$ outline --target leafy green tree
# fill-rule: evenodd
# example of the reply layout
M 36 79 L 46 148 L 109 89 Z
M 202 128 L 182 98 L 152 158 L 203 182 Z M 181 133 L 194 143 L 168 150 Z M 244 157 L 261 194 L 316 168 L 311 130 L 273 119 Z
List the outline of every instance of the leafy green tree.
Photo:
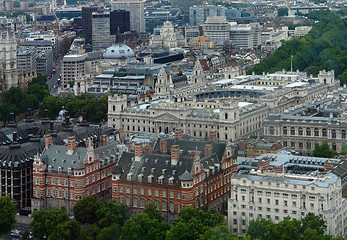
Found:
M 271 220 L 267 220 L 263 218 L 258 218 L 255 220 L 253 220 L 249 222 L 249 226 L 247 232 L 248 235 L 255 239 L 264 240 L 269 238 L 268 228 L 272 225 L 273 225 L 273 222 Z
M 25 94 L 21 88 L 17 87 L 11 87 L 9 90 L 5 91 L 4 90 L 3 97 L 4 101 L 2 102 L 12 105 L 15 110 L 16 115 L 17 114 L 21 112 L 20 111 L 21 109 L 19 107 L 22 103 L 25 98 Z
M 316 216 L 316 215 L 310 212 L 301 220 L 302 224 L 302 232 L 309 228 L 316 231 L 318 234 L 323 235 L 327 228 L 326 221 L 322 218 L 320 216 Z
M 327 141 L 326 141 L 321 145 L 316 145 L 312 153 L 313 156 L 316 157 L 331 158 L 338 154 L 337 153 L 331 149 Z
M 80 232 L 79 224 L 76 220 L 70 221 L 67 213 L 65 208 L 61 207 L 60 209 L 54 209 L 50 210 L 42 209 L 32 214 L 33 222 L 30 224 L 32 228 L 33 235 L 39 239 L 46 239 L 50 240 L 63 239 L 72 239 L 70 240 L 76 239 Z
M 217 226 L 206 231 L 199 239 L 200 240 L 235 240 L 239 238 L 229 233 L 229 231 L 227 227 L 223 225 L 219 226 Z
M 101 230 L 98 226 L 97 224 L 90 224 L 92 225 L 88 225 L 84 230 L 83 228 L 78 239 L 83 240 L 92 240 L 96 239 L 99 234 Z
M 108 201 L 101 201 L 97 202 L 97 207 L 96 214 L 98 221 L 98 225 L 102 228 L 108 227 L 114 224 L 118 224 L 121 226 L 123 226 L 125 222 L 128 209 L 122 204 L 110 200 Z
M 343 155 L 347 154 L 347 144 L 345 144 L 342 146 L 341 155 Z
M 122 232 L 122 227 L 118 224 L 115 223 L 110 226 L 102 229 L 100 233 L 97 236 L 96 240 L 116 240 L 120 238 L 121 230 Z
M 73 209 L 74 215 L 76 220 L 83 224 L 92 224 L 97 222 L 96 212 L 97 204 L 96 200 L 94 196 L 86 196 L 76 203 Z
M 15 112 L 16 109 L 15 106 L 8 103 L 0 103 L 0 120 L 4 122 L 5 123 L 9 120 L 10 114 L 11 112 Z
M 167 240 L 194 239 L 199 239 L 204 233 L 210 229 L 215 227 L 221 224 L 223 219 L 222 214 L 218 213 L 213 214 L 209 211 L 206 212 L 201 210 L 195 209 L 191 207 L 183 208 L 179 213 L 179 217 L 171 226 L 170 230 L 167 232 L 166 237 Z
M 288 8 L 278 8 L 278 17 L 287 16 L 288 16 Z
M 0 197 L 0 211 L 1 215 L 0 220 L 0 236 L 7 233 L 13 229 L 16 221 L 15 217 L 16 213 L 16 204 L 11 197 L 7 196 L 4 196 Z

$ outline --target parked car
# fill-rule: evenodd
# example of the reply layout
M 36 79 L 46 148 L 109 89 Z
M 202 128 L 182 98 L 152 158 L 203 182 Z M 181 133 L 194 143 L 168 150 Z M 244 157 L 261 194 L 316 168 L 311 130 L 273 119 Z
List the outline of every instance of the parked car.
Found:
M 16 229 L 15 229 L 11 231 L 11 236 L 17 237 L 21 237 L 20 231 Z

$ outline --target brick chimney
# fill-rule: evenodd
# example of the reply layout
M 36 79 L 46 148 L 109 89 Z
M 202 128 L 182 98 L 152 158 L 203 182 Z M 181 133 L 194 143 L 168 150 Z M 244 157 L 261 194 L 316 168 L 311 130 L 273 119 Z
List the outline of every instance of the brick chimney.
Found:
M 151 154 L 152 153 L 152 149 L 151 145 L 146 145 L 144 148 L 144 152 L 147 154 Z
M 176 166 L 179 158 L 179 145 L 172 145 L 171 148 L 171 165 L 175 166 L 175 164 Z
M 161 139 L 160 142 L 160 150 L 162 153 L 162 154 L 166 155 L 167 153 L 167 140 L 165 139 Z
M 209 134 L 209 141 L 212 142 L 217 142 L 217 136 L 216 131 L 211 131 Z
M 182 132 L 183 132 L 181 128 L 177 128 L 179 129 L 175 129 L 175 139 L 178 140 L 182 140 Z
M 107 145 L 107 135 L 101 135 L 100 140 L 100 146 L 104 146 Z
M 133 143 L 132 142 L 128 142 L 127 141 L 126 146 L 128 150 L 128 152 L 131 152 L 133 148 Z
M 68 149 L 67 153 L 68 155 L 72 155 L 76 147 L 76 143 L 75 136 L 69 136 L 67 140 L 68 141 L 67 145 Z
M 86 145 L 87 149 L 89 147 L 93 147 L 94 145 L 93 140 L 89 139 L 87 139 Z
M 205 147 L 205 157 L 211 156 L 212 154 L 212 145 L 210 144 L 206 144 Z
M 264 160 L 266 159 L 262 160 L 261 159 L 258 163 L 258 170 L 264 171 L 268 169 L 270 166 L 270 160 L 268 159 Z
M 46 134 L 48 135 L 45 135 L 45 147 L 47 150 L 52 143 L 52 136 L 50 134 Z
M 135 161 L 139 161 L 143 154 L 143 144 L 141 143 L 135 143 Z

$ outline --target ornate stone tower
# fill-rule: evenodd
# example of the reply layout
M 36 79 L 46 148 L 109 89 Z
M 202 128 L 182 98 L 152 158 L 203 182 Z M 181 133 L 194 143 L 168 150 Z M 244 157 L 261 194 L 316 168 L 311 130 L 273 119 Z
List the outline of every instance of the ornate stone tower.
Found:
M 204 75 L 203 71 L 204 71 L 202 66 L 199 60 L 197 59 L 194 65 L 193 69 L 192 80 L 192 84 L 198 85 L 202 85 L 204 80 Z
M 13 86 L 16 87 L 19 85 L 18 80 L 17 57 L 17 46 L 16 39 L 14 34 L 7 31 L 1 33 L 0 48 L 0 93 L 2 96 L 2 92 L 8 89 Z
M 170 91 L 173 86 L 173 83 L 171 77 L 167 75 L 167 74 L 164 68 L 161 68 L 159 71 L 157 81 L 155 87 L 155 98 L 166 98 L 170 97 Z

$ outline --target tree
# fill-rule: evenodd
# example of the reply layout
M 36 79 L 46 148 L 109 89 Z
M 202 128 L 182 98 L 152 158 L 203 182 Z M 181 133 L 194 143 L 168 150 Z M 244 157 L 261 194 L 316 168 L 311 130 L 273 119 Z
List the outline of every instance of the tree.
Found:
M 258 218 L 255 220 L 253 220 L 249 222 L 249 226 L 247 232 L 248 235 L 255 239 L 263 240 L 267 239 L 269 234 L 268 231 L 268 227 L 272 225 L 274 223 L 270 220 L 267 220 L 262 218 Z
M 309 228 L 316 231 L 317 233 L 321 235 L 325 232 L 327 228 L 326 221 L 322 218 L 320 216 L 316 216 L 316 215 L 310 212 L 301 220 L 302 222 L 302 230 L 300 231 L 304 232 L 305 230 Z
M 212 228 L 206 231 L 199 239 L 200 240 L 234 240 L 238 239 L 238 237 L 231 234 L 230 234 L 228 229 L 226 226 L 222 225 L 223 226 L 218 226 L 214 228 Z
M 331 149 L 327 141 L 326 141 L 321 145 L 316 145 L 312 153 L 314 157 L 332 158 L 333 157 L 338 154 L 335 151 L 331 150 Z
M 0 211 L 1 215 L 0 220 L 0 236 L 7 233 L 13 229 L 16 221 L 15 217 L 16 213 L 16 204 L 11 197 L 7 196 L 4 196 L 0 197 Z
M 288 16 L 288 8 L 278 8 L 278 17 L 287 16 Z
M 95 197 L 91 196 L 86 196 L 76 203 L 73 209 L 74 215 L 76 220 L 83 224 L 92 224 L 97 222 L 96 211 L 97 206 Z
M 126 218 L 126 213 L 127 215 L 128 210 L 125 206 L 119 203 L 110 200 L 108 201 L 101 201 L 97 202 L 97 207 L 96 214 L 98 221 L 98 223 L 99 227 L 103 228 L 108 227 L 115 223 L 121 225 L 119 226 L 123 226 L 125 222 Z
M 342 146 L 341 155 L 346 155 L 347 153 L 347 144 L 345 144 Z
M 76 220 L 70 221 L 67 213 L 65 208 L 61 207 L 60 209 L 54 209 L 50 210 L 42 209 L 32 214 L 33 222 L 30 224 L 32 228 L 33 235 L 39 239 L 46 239 L 50 240 L 61 239 L 71 239 L 71 240 L 75 239 L 79 236 L 80 232 L 80 225 Z
M 222 215 L 219 213 L 212 214 L 210 211 L 204 212 L 206 211 L 196 209 L 191 207 L 183 208 L 179 213 L 179 217 L 171 226 L 170 230 L 167 232 L 166 237 L 167 240 L 194 239 L 199 239 L 204 233 L 210 229 L 215 227 L 221 224 L 223 219 Z

